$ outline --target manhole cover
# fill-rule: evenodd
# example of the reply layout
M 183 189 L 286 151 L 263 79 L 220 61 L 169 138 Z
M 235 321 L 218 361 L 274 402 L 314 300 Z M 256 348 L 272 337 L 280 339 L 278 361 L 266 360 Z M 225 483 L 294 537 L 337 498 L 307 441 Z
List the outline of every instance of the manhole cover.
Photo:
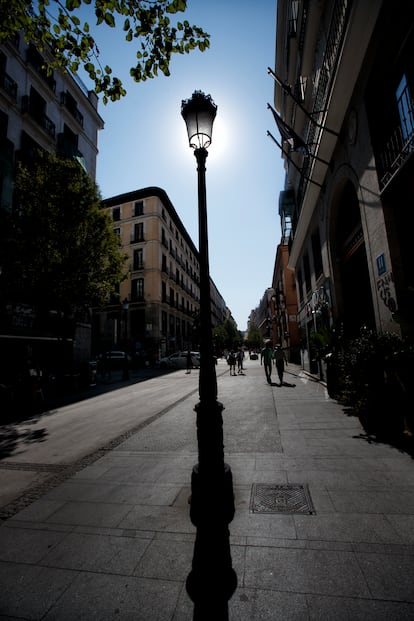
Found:
M 308 488 L 304 485 L 294 484 L 273 485 L 269 484 L 253 484 L 250 505 L 250 510 L 254 513 L 289 513 L 314 514 L 315 512 Z

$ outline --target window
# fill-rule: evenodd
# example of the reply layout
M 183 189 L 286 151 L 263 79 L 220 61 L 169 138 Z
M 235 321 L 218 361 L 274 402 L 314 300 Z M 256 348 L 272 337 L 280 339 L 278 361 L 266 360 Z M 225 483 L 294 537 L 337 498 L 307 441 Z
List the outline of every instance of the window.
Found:
M 121 218 L 121 211 L 120 207 L 116 207 L 112 209 L 112 217 L 113 221 L 119 221 Z
M 64 125 L 63 132 L 58 135 L 58 148 L 60 152 L 64 155 L 69 158 L 73 158 L 78 156 L 81 154 L 78 150 L 78 135 L 73 132 L 65 123 Z
M 137 242 L 144 241 L 144 234 L 143 223 L 138 223 L 134 224 L 134 231 L 133 242 Z
M 167 313 L 164 311 L 162 311 L 161 316 L 161 333 L 166 336 L 167 334 Z
M 309 257 L 307 253 L 303 256 L 303 264 L 305 279 L 306 290 L 309 291 L 311 290 L 311 279 L 310 268 Z
M 139 249 L 135 249 L 133 255 L 133 269 L 135 270 L 139 270 L 143 269 L 143 250 L 144 249 L 140 248 Z
M 142 201 L 136 201 L 134 205 L 134 216 L 140 216 L 144 214 L 144 202 Z
M 166 284 L 163 280 L 162 285 L 162 302 L 165 303 L 167 302 L 167 297 Z
M 303 280 L 302 271 L 300 268 L 297 273 L 297 278 L 299 294 L 299 298 L 300 302 L 303 302 Z
M 3 140 L 7 138 L 8 119 L 8 115 L 1 111 L 0 112 L 0 139 Z
M 120 238 L 121 234 L 121 230 L 118 226 L 117 228 L 114 228 L 114 233 L 118 235 Z
M 167 263 L 167 259 L 165 254 L 163 254 L 162 257 L 162 271 L 166 273 L 168 272 Z
M 288 33 L 290 37 L 296 36 L 297 30 L 298 14 L 299 4 L 299 0 L 292 0 L 289 9 L 289 17 L 288 19 L 289 31 Z
M 72 115 L 82 127 L 84 122 L 83 115 L 79 112 L 76 101 L 69 91 L 61 92 L 61 103 L 66 106 L 66 107 Z
M 169 315 L 169 332 L 170 336 L 174 336 L 175 334 L 175 319 L 173 315 Z
M 173 306 L 175 305 L 175 293 L 173 288 L 170 288 L 170 305 Z
M 399 115 L 400 119 L 402 135 L 405 144 L 410 139 L 414 132 L 414 114 L 413 103 L 405 74 L 402 79 L 397 89 L 396 94 Z
M 317 278 L 322 274 L 323 270 L 321 248 L 320 235 L 318 229 L 311 237 L 312 248 L 315 276 Z
M 55 132 L 56 128 L 55 125 L 46 114 L 46 101 L 32 86 L 30 89 L 30 96 L 22 96 L 22 111 L 28 113 L 51 137 L 55 138 Z
M 144 280 L 143 278 L 139 278 L 137 279 L 133 279 L 131 282 L 131 297 L 132 301 L 143 300 L 144 298 Z

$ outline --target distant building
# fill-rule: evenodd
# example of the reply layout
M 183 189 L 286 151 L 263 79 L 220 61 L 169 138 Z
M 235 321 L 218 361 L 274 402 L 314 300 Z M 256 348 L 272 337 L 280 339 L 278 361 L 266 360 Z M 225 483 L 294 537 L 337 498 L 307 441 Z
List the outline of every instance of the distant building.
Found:
M 104 308 L 94 310 L 94 347 L 97 352 L 115 348 L 123 348 L 139 359 L 144 357 L 153 360 L 175 351 L 198 347 L 199 281 L 199 256 L 196 248 L 165 191 L 157 187 L 149 187 L 106 199 L 102 203 L 102 207 L 111 216 L 114 229 L 119 236 L 122 249 L 128 256 L 127 267 L 127 278 L 121 283 L 118 298 Z M 227 309 L 223 298 L 211 280 L 212 326 L 220 325 L 226 318 Z
M 257 307 L 251 311 L 249 319 L 249 329 L 253 326 L 258 329 L 262 337 L 263 342 L 268 339 L 273 340 L 277 337 L 276 327 L 273 321 L 273 316 L 274 304 L 272 299 L 275 293 L 273 288 L 269 287 L 265 291 Z
M 278 0 L 274 105 L 286 127 L 281 139 L 286 172 L 285 188 L 281 195 L 281 210 L 288 228 L 289 266 L 295 270 L 298 296 L 298 315 L 302 338 L 309 348 L 311 333 L 329 329 L 335 322 L 342 322 L 347 334 L 357 334 L 362 325 L 368 325 L 381 332 L 390 331 L 408 334 L 413 328 L 414 304 L 414 277 L 412 253 L 412 231 L 414 227 L 414 63 L 414 4 L 396 0 L 360 1 L 356 0 L 306 1 Z

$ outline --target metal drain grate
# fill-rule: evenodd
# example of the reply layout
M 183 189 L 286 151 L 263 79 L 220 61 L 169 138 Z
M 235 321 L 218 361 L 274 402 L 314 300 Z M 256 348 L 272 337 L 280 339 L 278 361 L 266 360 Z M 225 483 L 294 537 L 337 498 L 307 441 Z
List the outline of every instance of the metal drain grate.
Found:
M 253 513 L 288 513 L 315 514 L 315 512 L 308 488 L 304 485 L 294 484 L 273 485 L 269 484 L 253 484 L 251 496 L 250 509 Z

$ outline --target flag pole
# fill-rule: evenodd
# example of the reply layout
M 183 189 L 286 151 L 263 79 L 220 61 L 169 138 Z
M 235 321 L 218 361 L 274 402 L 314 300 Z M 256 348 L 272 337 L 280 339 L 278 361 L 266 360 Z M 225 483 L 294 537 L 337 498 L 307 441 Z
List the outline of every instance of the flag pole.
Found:
M 281 81 L 281 80 L 274 72 L 269 66 L 268 68 L 268 72 L 279 85 L 293 100 L 296 104 L 303 112 L 306 116 L 313 124 L 327 132 L 339 138 L 339 133 L 317 122 L 312 116 L 293 94 L 288 86 Z
M 324 164 L 329 167 L 331 163 L 324 159 L 317 156 L 310 152 L 309 147 L 294 131 L 291 127 L 288 126 L 286 122 L 284 122 L 273 107 L 268 103 L 267 106 L 272 112 L 276 123 L 283 139 L 283 135 L 280 127 L 285 128 L 285 134 L 290 133 L 290 139 L 295 140 L 299 143 L 300 142 L 300 146 L 306 150 L 305 157 L 310 157 Z M 298 148 L 293 147 L 292 151 L 300 152 L 304 153 Z M 289 138 L 286 138 L 286 141 L 289 142 Z
M 282 146 L 269 131 L 267 131 L 267 135 L 272 139 L 281 151 L 287 158 L 294 167 L 299 173 L 304 180 L 309 182 L 319 187 L 319 188 L 323 188 L 323 185 L 322 185 L 308 177 L 304 175 L 302 171 L 284 150 Z

